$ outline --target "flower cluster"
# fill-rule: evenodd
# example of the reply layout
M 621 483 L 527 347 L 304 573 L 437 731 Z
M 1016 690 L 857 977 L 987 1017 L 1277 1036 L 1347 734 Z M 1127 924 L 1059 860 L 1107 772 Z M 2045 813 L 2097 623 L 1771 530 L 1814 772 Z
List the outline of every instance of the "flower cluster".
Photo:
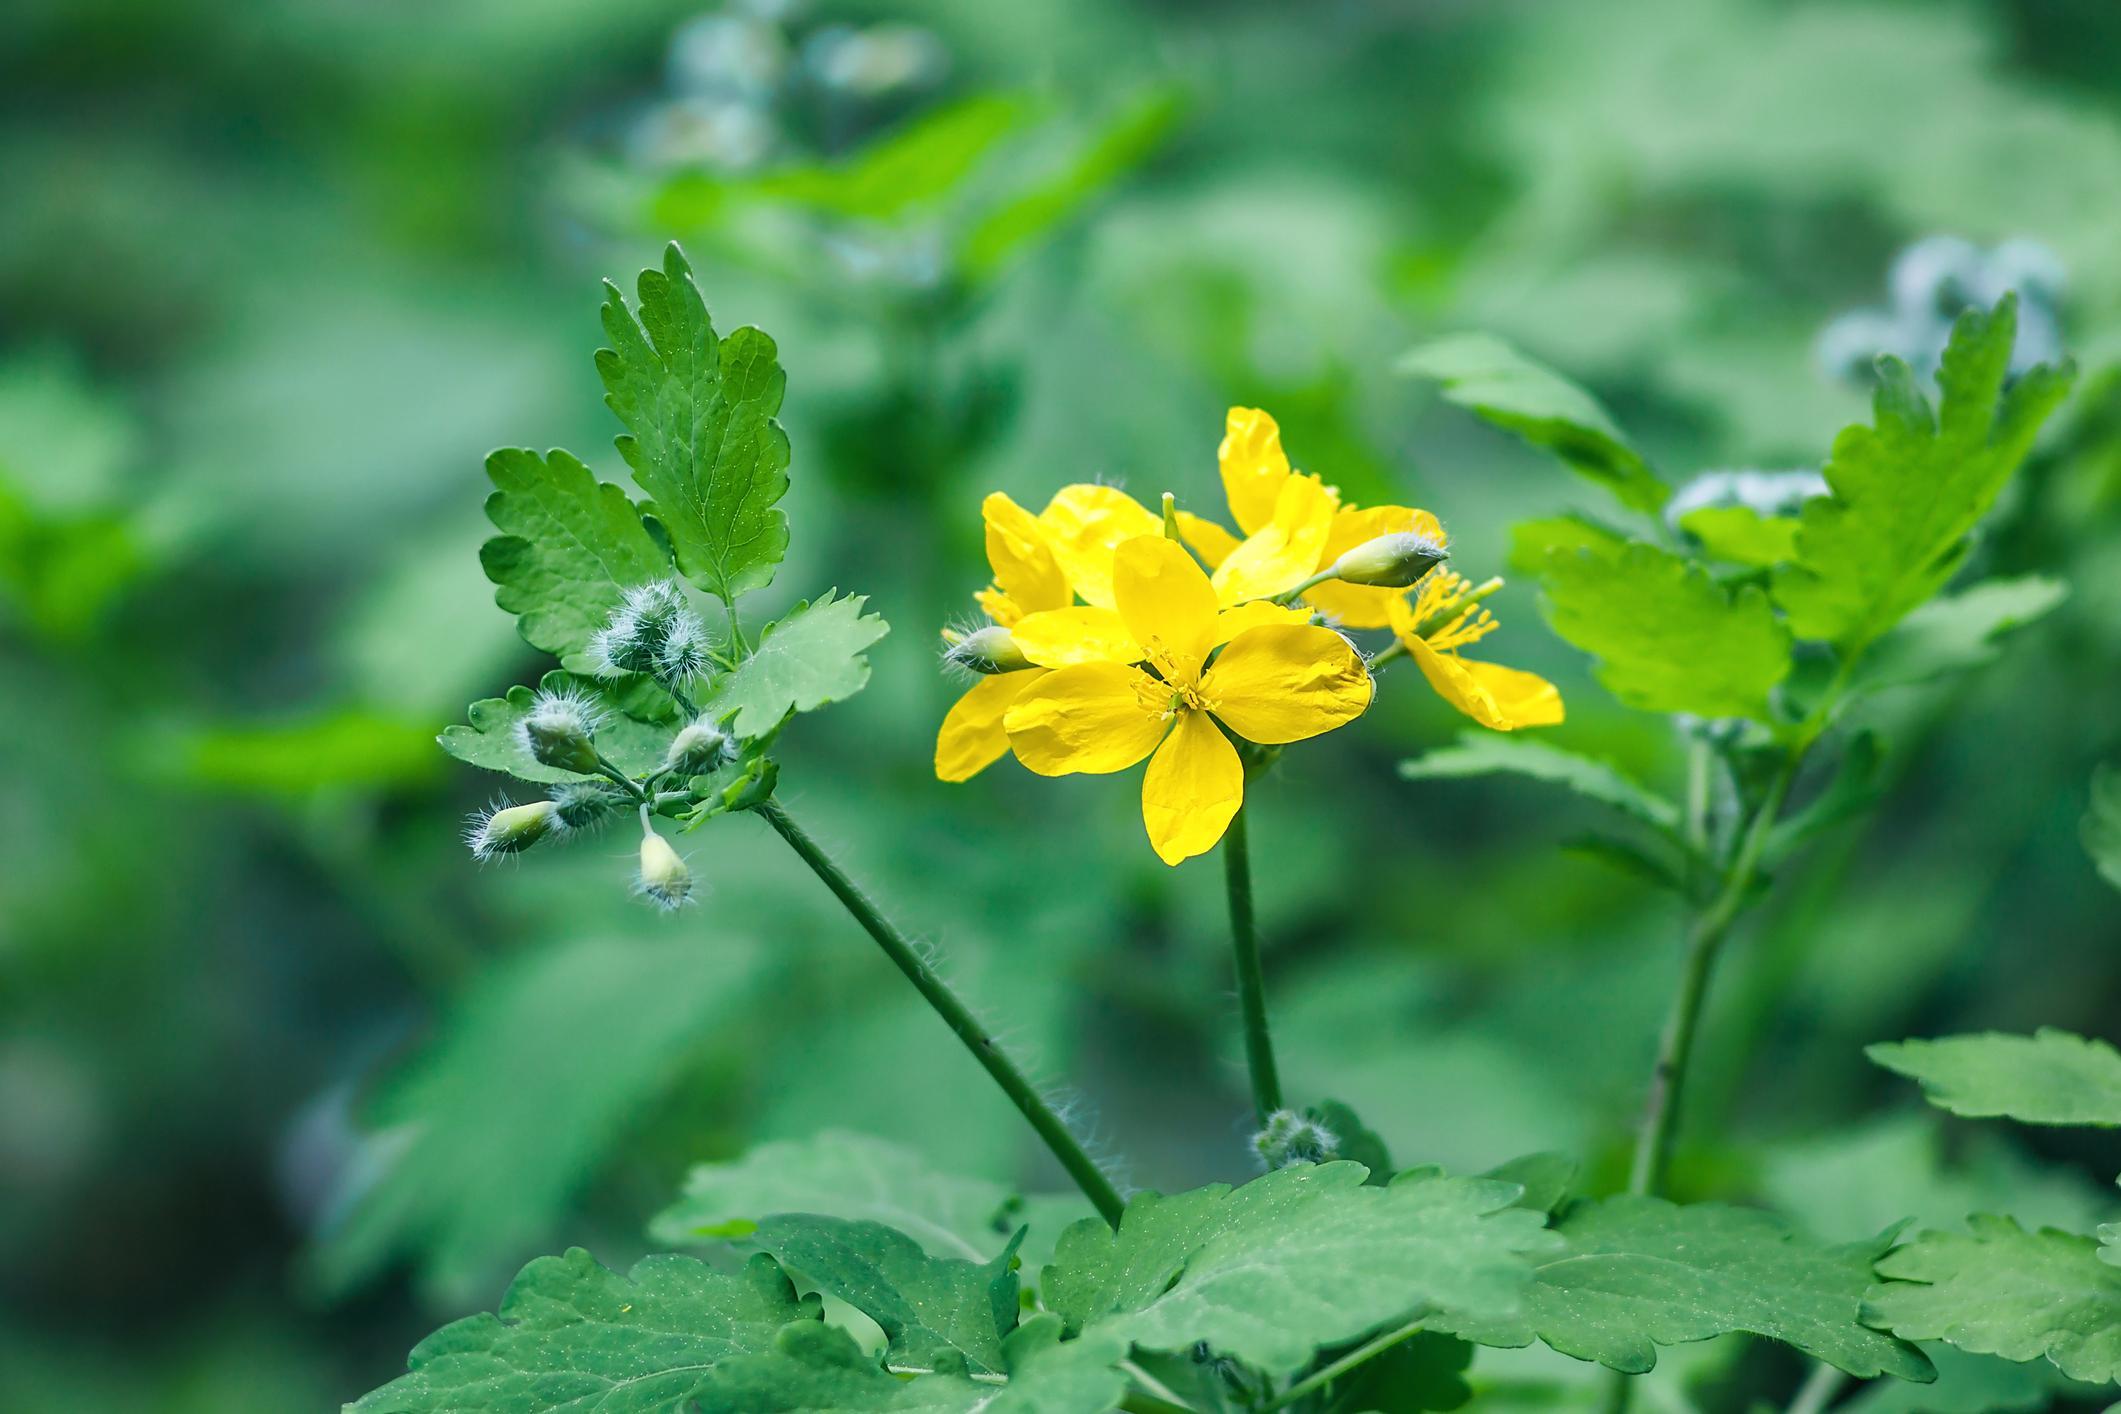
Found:
M 937 742 L 935 769 L 943 780 L 963 782 L 1007 753 L 1038 774 L 1112 773 L 1146 760 L 1142 811 L 1152 847 L 1170 865 L 1213 849 L 1242 805 L 1246 767 L 1268 761 L 1277 748 L 1334 730 L 1362 714 L 1373 700 L 1373 670 L 1399 655 L 1411 656 L 1443 699 L 1489 728 L 1505 730 L 1560 722 L 1563 704 L 1553 686 L 1527 672 L 1462 658 L 1459 651 L 1498 626 L 1482 603 L 1501 581 L 1474 586 L 1444 568 L 1448 541 L 1435 515 L 1402 506 L 1356 507 L 1320 478 L 1291 468 L 1273 418 L 1256 409 L 1232 408 L 1218 456 L 1235 532 L 1165 501 L 1161 516 L 1111 486 L 1067 485 L 1036 516 L 998 492 L 982 505 L 992 583 L 975 596 L 989 622 L 970 632 L 945 632 L 947 662 L 981 675 L 944 718 Z M 1342 631 L 1386 628 L 1397 643 L 1367 660 Z

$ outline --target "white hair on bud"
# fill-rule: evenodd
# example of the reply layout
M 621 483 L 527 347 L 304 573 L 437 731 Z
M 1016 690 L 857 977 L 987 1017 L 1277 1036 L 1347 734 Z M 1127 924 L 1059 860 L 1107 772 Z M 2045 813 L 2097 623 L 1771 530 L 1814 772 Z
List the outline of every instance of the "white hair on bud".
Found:
M 488 806 L 467 816 L 463 836 L 464 842 L 476 861 L 483 863 L 520 852 L 548 836 L 564 835 L 571 828 L 552 801 L 538 801 L 522 806 L 514 805 L 504 797 L 496 797 Z
M 671 615 L 656 653 L 657 665 L 664 679 L 682 682 L 705 670 L 708 660 L 708 641 L 706 629 L 698 616 L 688 608 L 680 608 Z

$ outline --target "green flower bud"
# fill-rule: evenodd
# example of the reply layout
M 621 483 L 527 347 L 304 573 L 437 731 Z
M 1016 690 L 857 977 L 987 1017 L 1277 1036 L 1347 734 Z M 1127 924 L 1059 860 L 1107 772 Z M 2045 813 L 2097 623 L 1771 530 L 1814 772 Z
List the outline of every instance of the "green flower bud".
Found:
M 611 787 L 595 782 L 574 782 L 560 785 L 552 791 L 551 802 L 557 808 L 559 822 L 569 830 L 589 829 L 601 823 L 622 803 L 622 799 Z
M 1018 647 L 1007 629 L 996 625 L 989 625 L 951 641 L 944 654 L 945 663 L 981 674 L 992 675 L 1022 670 L 1034 666 Z
M 681 856 L 664 838 L 651 829 L 644 833 L 640 851 L 639 870 L 635 885 L 636 892 L 666 911 L 675 910 L 690 901 L 692 889 L 691 872 Z
M 552 835 L 565 832 L 567 824 L 561 817 L 559 808 L 553 801 L 545 800 L 518 806 L 502 806 L 473 816 L 465 836 L 466 842 L 475 858 L 481 861 L 527 849 Z
M 666 770 L 695 774 L 711 770 L 733 758 L 735 751 L 734 739 L 708 719 L 702 718 L 687 725 L 673 739 L 667 751 L 664 765 Z
M 1328 577 L 1353 584 L 1395 588 L 1411 587 L 1433 568 L 1448 558 L 1446 549 L 1428 536 L 1410 531 L 1380 536 L 1352 548 L 1339 557 L 1328 572 Z
M 517 724 L 518 741 L 534 759 L 547 766 L 586 775 L 596 773 L 600 762 L 593 741 L 598 715 L 586 699 L 575 693 L 540 692 L 529 711 Z
M 1323 1124 L 1293 1110 L 1283 1109 L 1272 1113 L 1261 1130 L 1254 1134 L 1250 1142 L 1253 1151 L 1264 1167 L 1270 1171 L 1305 1163 L 1322 1163 L 1335 1158 L 1339 1149 L 1339 1138 Z

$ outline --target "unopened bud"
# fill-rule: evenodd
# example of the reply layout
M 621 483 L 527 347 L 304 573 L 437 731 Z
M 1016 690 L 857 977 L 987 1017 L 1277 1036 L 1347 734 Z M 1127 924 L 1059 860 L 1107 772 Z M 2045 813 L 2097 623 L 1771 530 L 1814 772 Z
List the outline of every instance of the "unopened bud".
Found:
M 1022 670 L 1034 666 L 1018 647 L 1008 629 L 995 625 L 990 625 L 958 638 L 950 643 L 944 654 L 946 663 L 978 673 L 990 675 Z
M 1383 535 L 1356 546 L 1342 554 L 1328 572 L 1329 577 L 1353 584 L 1395 588 L 1411 587 L 1433 568 L 1448 558 L 1445 548 L 1429 536 L 1409 531 Z
M 590 639 L 589 652 L 599 672 L 607 676 L 665 671 L 664 655 L 674 636 L 681 642 L 676 651 L 681 667 L 687 659 L 686 643 L 699 651 L 702 661 L 689 670 L 695 673 L 704 663 L 704 630 L 688 606 L 682 589 L 674 579 L 628 587 L 620 604 Z
M 481 861 L 522 851 L 567 828 L 560 816 L 559 808 L 553 801 L 545 800 L 523 805 L 500 807 L 474 816 L 466 833 L 466 842 L 475 858 Z
M 690 870 L 676 850 L 658 833 L 648 829 L 644 834 L 640 850 L 639 870 L 635 884 L 636 892 L 666 911 L 674 910 L 686 904 L 691 899 L 692 879 Z
M 655 654 L 657 675 L 667 682 L 683 683 L 703 671 L 707 665 L 708 640 L 704 626 L 691 609 L 681 609 L 670 618 Z
M 1305 1163 L 1323 1163 L 1336 1157 L 1339 1149 L 1339 1138 L 1323 1124 L 1293 1110 L 1283 1109 L 1272 1113 L 1262 1128 L 1251 1139 L 1251 1147 L 1263 1166 L 1270 1171 Z
M 596 773 L 600 762 L 593 741 L 598 715 L 586 698 L 571 692 L 539 692 L 527 714 L 517 724 L 518 741 L 540 764 L 585 775 Z
M 570 830 L 589 829 L 603 822 L 621 803 L 619 796 L 609 787 L 597 782 L 564 783 L 553 790 L 551 800 L 557 811 L 559 823 Z
M 691 774 L 707 771 L 728 761 L 734 754 L 734 739 L 711 722 L 703 718 L 686 726 L 673 739 L 666 754 L 664 769 Z

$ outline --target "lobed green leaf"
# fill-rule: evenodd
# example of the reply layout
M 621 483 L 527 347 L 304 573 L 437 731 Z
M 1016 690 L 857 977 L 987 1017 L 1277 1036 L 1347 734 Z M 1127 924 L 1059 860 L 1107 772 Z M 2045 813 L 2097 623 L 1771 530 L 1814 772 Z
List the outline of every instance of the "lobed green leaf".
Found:
M 1859 1318 L 1879 1243 L 1830 1247 L 1800 1236 L 1771 1213 L 1716 1204 L 1681 1206 L 1655 1197 L 1623 1196 L 1573 1206 L 1553 1227 L 1563 1247 L 1539 1263 L 1519 1316 L 1478 1321 L 1450 1311 L 1430 1324 L 1483 1344 L 1516 1348 L 1538 1338 L 1560 1352 L 1631 1374 L 1655 1367 L 1658 1348 L 1740 1331 L 1778 1340 L 1864 1379 L 1886 1374 L 1922 1382 L 1934 1374 L 1920 1351 L 1865 1326 Z
M 888 625 L 880 616 L 862 613 L 866 597 L 828 594 L 802 605 L 766 629 L 753 653 L 717 682 L 701 708 L 714 718 L 733 718 L 732 731 L 744 738 L 758 737 L 778 726 L 791 712 L 806 712 L 860 692 L 871 671 L 864 651 L 888 632 Z
M 518 684 L 502 698 L 480 700 L 468 707 L 468 725 L 453 725 L 437 738 L 444 751 L 469 764 L 542 784 L 584 780 L 590 777 L 540 764 L 517 738 L 514 727 L 531 710 L 537 691 Z M 639 776 L 660 766 L 672 736 L 671 730 L 613 711 L 605 713 L 594 738 L 598 748 L 621 772 Z M 553 692 L 578 691 L 605 701 L 598 682 L 556 670 L 541 678 L 540 689 Z
M 1851 690 L 1870 691 L 1916 683 L 1986 665 L 1998 658 L 2003 637 L 2044 617 L 2067 597 L 2067 588 L 2061 582 L 2037 576 L 1985 581 L 1957 594 L 1937 598 L 1917 608 L 1874 644 L 1852 676 Z
M 1872 424 L 1848 427 L 1836 439 L 1824 471 L 1832 494 L 1807 501 L 1801 515 L 1795 560 L 1774 576 L 1774 593 L 1799 637 L 1829 641 L 1853 653 L 1866 647 L 1942 588 L 1963 562 L 1970 534 L 2029 450 L 2041 424 L 2067 393 L 2074 369 L 2037 367 L 2005 387 L 2016 330 L 2016 295 L 2009 295 L 1992 311 L 1971 310 L 1960 316 L 1939 370 L 1940 405 L 1934 413 L 1909 367 L 1895 357 L 1882 358 Z
M 1680 823 L 1679 807 L 1630 779 L 1608 763 L 1559 748 L 1545 742 L 1484 732 L 1465 732 L 1456 743 L 1401 762 L 1398 769 L 1402 779 L 1415 780 L 1458 778 L 1509 772 L 1561 785 L 1648 826 L 1662 835 L 1677 837 Z
M 2030 1233 L 2010 1219 L 1978 1214 L 1969 1220 L 1968 1233 L 1927 1231 L 1877 1264 L 1885 1283 L 1872 1287 L 1865 1305 L 1865 1320 L 1909 1340 L 1943 1340 L 1966 1351 L 2023 1361 L 2045 1357 L 2070 1378 L 2104 1383 L 2121 1377 L 2121 1269 L 2101 1261 L 2093 1239 L 2049 1228 Z
M 542 456 L 530 450 L 504 449 L 490 453 L 485 467 L 496 488 L 486 501 L 486 514 L 501 534 L 482 545 L 480 558 L 501 609 L 518 616 L 519 631 L 529 643 L 560 658 L 564 666 L 581 673 L 593 670 L 586 652 L 591 636 L 608 621 L 627 587 L 670 577 L 672 569 L 668 552 L 651 537 L 637 507 L 619 486 L 599 482 L 585 464 L 559 449 Z
M 540 1257 L 522 1269 L 497 1311 L 456 1321 L 424 1339 L 410 1354 L 407 1374 L 348 1406 L 349 1414 L 451 1414 L 474 1409 L 534 1414 L 595 1409 L 600 1414 L 664 1414 L 702 1396 L 711 1366 L 739 1354 L 771 1350 L 777 1333 L 794 1321 L 817 1323 L 820 1309 L 815 1297 L 800 1299 L 777 1263 L 762 1253 L 738 1272 L 719 1272 L 690 1257 L 647 1256 L 622 1278 L 576 1248 L 559 1257 Z
M 609 405 L 629 430 L 616 444 L 669 534 L 678 565 L 694 583 L 732 605 L 741 593 L 769 584 L 788 544 L 787 519 L 777 505 L 788 486 L 789 441 L 776 418 L 786 386 L 773 339 L 749 325 L 719 339 L 682 251 L 673 243 L 666 251 L 663 269 L 643 271 L 637 285 L 638 311 L 629 310 L 621 291 L 608 283 L 602 324 L 612 345 L 595 356 Z
M 1790 635 L 1757 585 L 1728 591 L 1696 564 L 1639 541 L 1617 556 L 1589 550 L 1559 551 L 1549 556 L 1544 582 L 1549 623 L 1562 638 L 1601 659 L 1598 678 L 1624 702 L 1642 710 L 1691 713 L 1705 717 L 1744 717 L 1773 724 L 1769 694 L 1791 671 Z
M 2042 1028 L 2031 1037 L 1991 1033 L 1874 1044 L 1866 1049 L 1867 1056 L 1881 1066 L 1919 1082 L 1929 1103 L 1967 1117 L 2004 1117 L 2035 1125 L 2121 1126 L 2121 1054 L 2104 1041 L 2084 1038 L 2055 1028 Z

